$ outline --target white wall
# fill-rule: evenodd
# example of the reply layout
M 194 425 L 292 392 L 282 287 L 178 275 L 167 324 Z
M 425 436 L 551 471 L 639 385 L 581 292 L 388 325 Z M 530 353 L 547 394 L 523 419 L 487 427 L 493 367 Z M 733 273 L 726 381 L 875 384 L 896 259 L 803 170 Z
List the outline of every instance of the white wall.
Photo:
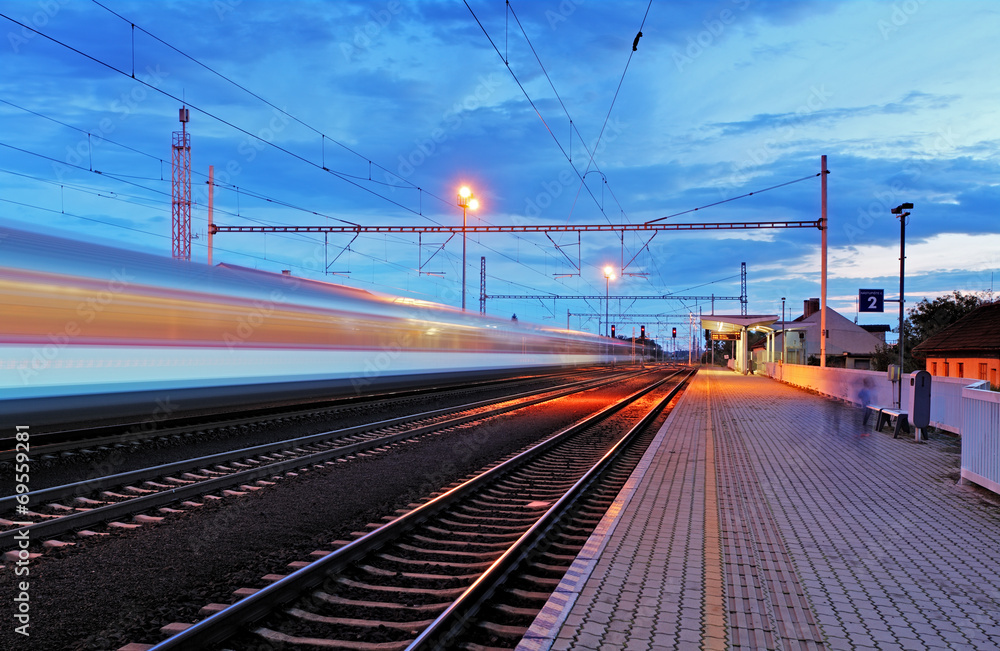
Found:
M 866 377 L 870 380 L 871 404 L 889 407 L 895 403 L 895 387 L 887 378 L 886 372 L 798 365 L 773 363 L 759 366 L 758 372 L 792 385 L 812 390 L 860 405 L 858 394 Z M 988 388 L 988 382 L 959 378 L 933 377 L 931 384 L 931 402 L 930 425 L 960 435 L 962 420 L 962 391 L 963 387 Z M 902 403 L 905 410 L 911 411 L 910 373 L 903 376 Z

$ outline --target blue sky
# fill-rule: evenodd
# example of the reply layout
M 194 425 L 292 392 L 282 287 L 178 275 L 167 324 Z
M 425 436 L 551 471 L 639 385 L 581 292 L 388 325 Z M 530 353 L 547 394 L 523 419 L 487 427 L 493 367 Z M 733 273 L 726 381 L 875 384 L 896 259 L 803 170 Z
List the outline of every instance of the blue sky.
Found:
M 470 224 L 567 224 L 641 223 L 816 174 L 825 153 L 829 166 L 829 305 L 853 319 L 858 288 L 884 288 L 893 299 L 898 291 L 899 224 L 888 209 L 908 200 L 916 205 L 907 227 L 907 304 L 953 291 L 988 291 L 1000 266 L 998 147 L 1000 3 L 905 0 L 901 2 L 626 2 L 514 0 L 455 2 L 103 2 L 0 2 L 0 13 L 44 33 L 44 37 L 3 18 L 0 48 L 0 223 L 170 255 L 170 140 L 181 98 L 190 106 L 194 180 L 193 261 L 206 262 L 206 177 L 209 164 L 216 169 L 216 222 L 224 225 L 457 224 L 461 219 L 454 192 L 467 181 L 483 204 Z M 783 295 L 791 317 L 800 314 L 803 299 L 819 295 L 819 231 L 806 229 L 660 233 L 652 240 L 631 234 L 556 234 L 474 235 L 468 240 L 468 306 L 478 310 L 480 256 L 486 256 L 490 294 L 604 295 L 604 265 L 635 273 L 612 281 L 611 294 L 645 296 L 664 293 L 738 295 L 740 262 L 747 262 L 750 313 L 780 313 Z M 418 267 L 446 238 L 403 235 L 330 236 L 325 254 L 322 236 L 225 234 L 216 237 L 215 260 L 448 303 L 460 303 L 461 239 L 456 237 L 422 269 Z M 819 219 L 821 183 L 815 178 L 667 220 L 675 223 Z M 489 301 L 489 313 L 564 326 L 567 314 L 604 312 L 604 300 Z M 684 315 L 711 308 L 705 301 L 622 301 L 621 309 L 632 313 Z M 597 320 L 573 316 L 570 326 L 596 332 Z M 896 323 L 891 314 L 861 316 L 861 323 Z M 739 312 L 738 303 L 719 303 L 716 312 Z

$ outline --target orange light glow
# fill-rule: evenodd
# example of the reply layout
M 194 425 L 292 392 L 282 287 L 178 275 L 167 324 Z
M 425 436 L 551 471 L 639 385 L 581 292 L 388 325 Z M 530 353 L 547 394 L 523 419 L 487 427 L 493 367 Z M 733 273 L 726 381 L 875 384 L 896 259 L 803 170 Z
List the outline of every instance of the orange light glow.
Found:
M 472 194 L 472 192 L 468 186 L 462 186 L 459 191 L 459 196 L 464 199 L 468 199 Z
M 471 210 L 476 210 L 478 209 L 480 204 L 479 203 L 478 199 L 473 198 L 469 200 L 468 204 L 468 208 Z
M 613 268 L 614 267 L 608 266 L 607 265 L 604 269 L 604 273 L 607 279 L 614 279 Z

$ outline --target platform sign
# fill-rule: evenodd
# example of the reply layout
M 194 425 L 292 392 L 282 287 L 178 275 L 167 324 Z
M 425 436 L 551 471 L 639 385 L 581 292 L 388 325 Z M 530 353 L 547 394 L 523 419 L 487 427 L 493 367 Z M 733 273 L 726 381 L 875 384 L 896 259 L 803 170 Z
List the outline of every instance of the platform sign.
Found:
M 859 312 L 865 312 L 880 313 L 884 312 L 884 289 L 859 289 Z

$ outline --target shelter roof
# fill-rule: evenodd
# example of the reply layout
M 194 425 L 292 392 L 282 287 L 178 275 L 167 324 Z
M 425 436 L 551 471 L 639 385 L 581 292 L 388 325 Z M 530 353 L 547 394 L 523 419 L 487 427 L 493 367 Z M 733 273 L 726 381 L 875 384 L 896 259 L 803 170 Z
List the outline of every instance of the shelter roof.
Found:
M 716 315 L 703 315 L 701 319 L 702 328 L 711 330 L 715 332 L 729 333 L 740 332 L 743 328 L 767 331 L 772 330 L 771 326 L 778 320 L 778 315 Z

